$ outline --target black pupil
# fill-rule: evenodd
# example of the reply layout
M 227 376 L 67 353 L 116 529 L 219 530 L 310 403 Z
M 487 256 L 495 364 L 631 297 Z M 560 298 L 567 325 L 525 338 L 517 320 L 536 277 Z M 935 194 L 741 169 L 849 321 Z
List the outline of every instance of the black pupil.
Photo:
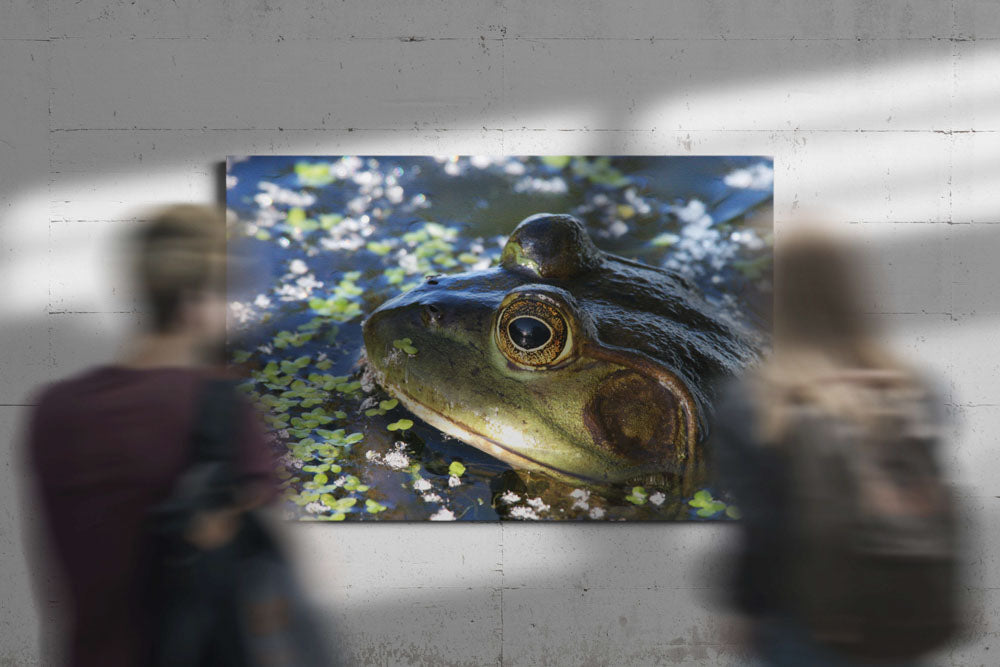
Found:
M 523 349 L 530 350 L 543 346 L 550 338 L 549 328 L 539 320 L 529 317 L 520 317 L 512 320 L 508 326 L 508 333 L 514 344 Z

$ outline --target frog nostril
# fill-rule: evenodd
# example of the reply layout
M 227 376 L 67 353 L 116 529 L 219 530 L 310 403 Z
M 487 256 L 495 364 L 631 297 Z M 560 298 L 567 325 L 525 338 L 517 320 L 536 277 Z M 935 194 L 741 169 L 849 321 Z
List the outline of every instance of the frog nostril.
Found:
M 434 304 L 425 304 L 423 311 L 423 318 L 426 324 L 439 324 L 443 316 L 442 310 Z

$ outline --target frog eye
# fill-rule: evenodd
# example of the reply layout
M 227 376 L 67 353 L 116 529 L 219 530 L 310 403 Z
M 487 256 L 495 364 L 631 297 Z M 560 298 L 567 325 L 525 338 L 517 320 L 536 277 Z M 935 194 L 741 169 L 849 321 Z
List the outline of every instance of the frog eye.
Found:
M 565 318 L 556 307 L 549 303 L 533 299 L 519 299 L 503 308 L 497 320 L 495 336 L 498 347 L 507 359 L 516 364 L 534 369 L 551 366 L 563 360 L 568 354 L 571 347 L 571 336 Z

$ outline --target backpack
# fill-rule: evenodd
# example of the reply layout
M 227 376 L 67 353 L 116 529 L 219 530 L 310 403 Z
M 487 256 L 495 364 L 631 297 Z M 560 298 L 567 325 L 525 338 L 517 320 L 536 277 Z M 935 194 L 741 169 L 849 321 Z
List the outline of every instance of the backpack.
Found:
M 201 551 L 183 537 L 195 513 L 234 505 L 236 483 L 235 443 L 239 437 L 238 402 L 234 383 L 224 380 L 209 380 L 203 384 L 192 436 L 193 460 L 175 484 L 169 496 L 150 511 L 146 523 L 146 591 L 152 607 L 149 621 L 153 652 L 147 663 L 156 667 L 178 665 L 228 667 L 287 664 L 305 667 L 337 665 L 324 639 L 287 558 L 263 516 L 252 510 L 240 513 L 238 533 L 229 543 L 213 550 Z
M 829 415 L 814 405 L 798 404 L 781 446 L 789 466 L 789 563 L 783 587 L 789 608 L 802 620 L 816 641 L 844 654 L 863 659 L 909 660 L 941 646 L 955 635 L 959 626 L 955 502 L 934 455 L 941 436 L 922 392 L 864 374 L 833 377 L 832 382 L 851 382 L 869 407 L 869 415 L 862 425 Z

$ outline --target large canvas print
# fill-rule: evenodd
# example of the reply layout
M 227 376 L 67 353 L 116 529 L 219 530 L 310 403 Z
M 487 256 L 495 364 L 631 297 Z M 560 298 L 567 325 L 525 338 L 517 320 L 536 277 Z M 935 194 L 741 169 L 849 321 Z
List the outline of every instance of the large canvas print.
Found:
M 535 156 L 230 156 L 226 174 L 233 276 L 230 291 L 229 356 L 246 378 L 241 387 L 260 405 L 278 457 L 289 518 L 324 521 L 444 520 L 733 520 L 741 516 L 723 489 L 713 483 L 710 452 L 713 405 L 720 385 L 756 361 L 768 345 L 773 235 L 772 214 L 773 162 L 767 157 Z

